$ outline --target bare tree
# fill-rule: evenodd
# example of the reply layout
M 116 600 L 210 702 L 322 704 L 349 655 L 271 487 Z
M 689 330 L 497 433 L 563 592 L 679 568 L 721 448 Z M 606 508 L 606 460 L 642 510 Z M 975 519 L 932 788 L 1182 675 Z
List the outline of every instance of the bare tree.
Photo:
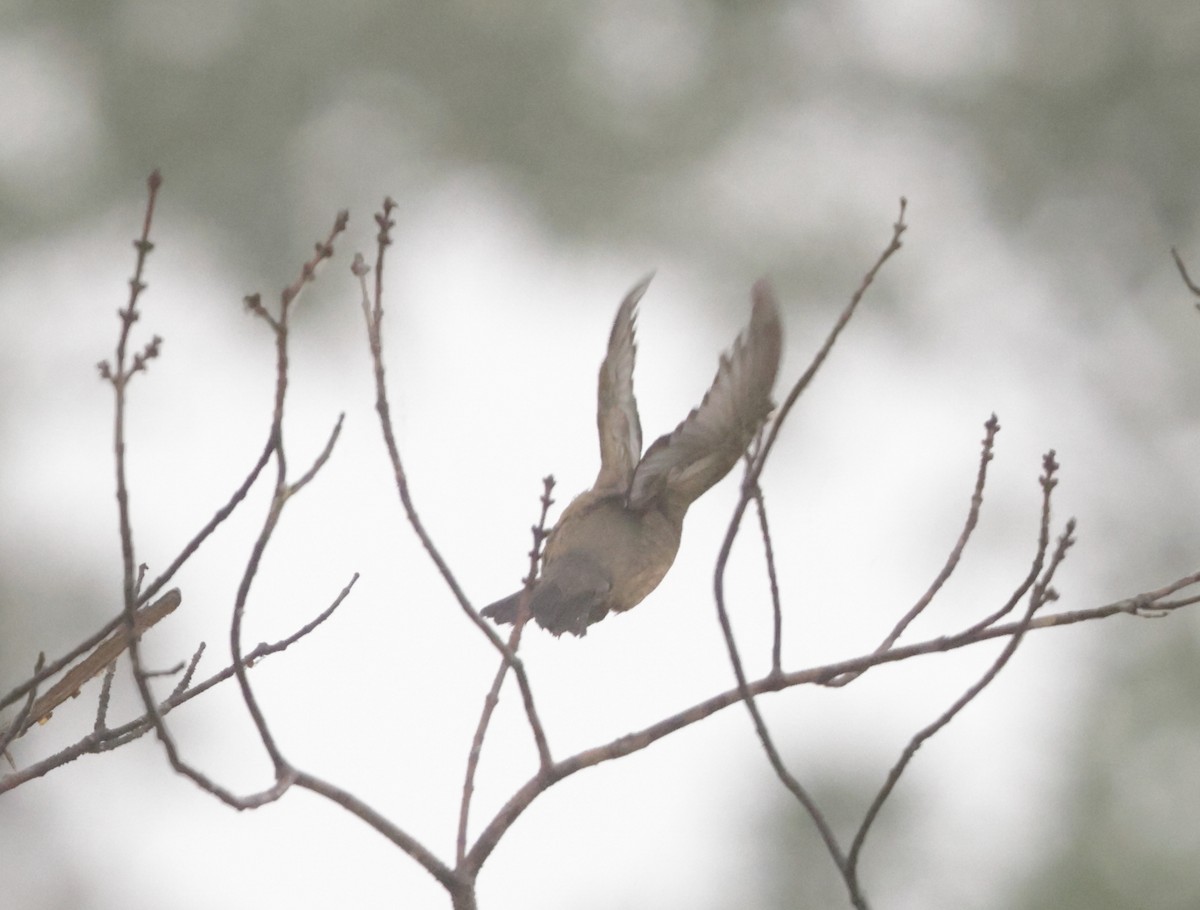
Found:
M 760 477 L 794 405 L 810 385 L 882 268 L 899 251 L 906 227 L 904 199 L 883 250 L 864 275 L 806 370 L 796 379 L 746 455 L 741 489 L 713 570 L 713 598 L 737 684 L 639 730 L 568 756 L 556 756 L 536 708 L 534 688 L 518 652 L 529 609 L 519 609 L 512 630 L 503 638 L 470 602 L 415 508 L 394 428 L 384 365 L 384 275 L 396 204 L 387 199 L 375 217 L 378 228 L 374 266 L 358 254 L 351 268 L 359 280 L 379 425 L 401 508 L 464 618 L 466 634 L 482 635 L 496 652 L 496 670 L 467 752 L 454 849 L 449 859 L 413 836 L 400 824 L 337 785 L 290 762 L 256 697 L 250 668 L 314 632 L 348 598 L 357 575 L 310 621 L 282 640 L 246 651 L 242 638 L 243 617 L 264 551 L 277 530 L 284 507 L 310 483 L 334 453 L 342 423 L 339 417 L 318 456 L 297 476 L 288 462 L 283 430 L 289 379 L 289 345 L 293 305 L 348 225 L 343 212 L 275 304 L 268 305 L 257 295 L 246 298 L 246 308 L 272 332 L 275 343 L 274 407 L 261 452 L 225 503 L 195 532 L 163 572 L 150 581 L 138 559 L 129 506 L 125 427 L 128 385 L 161 353 L 157 335 L 138 349 L 132 337 L 140 311 L 154 210 L 161 181 L 156 172 L 148 181 L 149 193 L 128 300 L 119 313 L 119 334 L 113 358 L 99 365 L 100 376 L 114 389 L 113 442 L 123 581 L 123 607 L 112 620 L 53 662 L 37 656 L 31 676 L 0 699 L 0 707 L 14 710 L 0 737 L 3 752 L 95 676 L 103 674 L 93 729 L 68 747 L 0 775 L 1 794 L 86 755 L 110 751 L 153 731 L 173 769 L 219 800 L 237 809 L 253 809 L 282 798 L 293 786 L 316 792 L 366 823 L 420 865 L 444 887 L 457 910 L 476 908 L 476 881 L 482 867 L 514 822 L 548 789 L 584 768 L 628 756 L 729 706 L 744 705 L 769 763 L 787 793 L 804 807 L 844 881 L 848 902 L 861 909 L 869 905 L 859 878 L 863 847 L 875 820 L 920 746 L 950 723 L 1001 672 L 1029 632 L 1119 615 L 1162 616 L 1200 600 L 1186 591 L 1200 581 L 1200 571 L 1108 604 L 1070 611 L 1056 610 L 1055 576 L 1075 541 L 1073 519 L 1056 526 L 1050 509 L 1059 469 L 1053 450 L 1044 455 L 1040 479 L 1040 518 L 1030 562 L 992 611 L 968 625 L 927 640 L 901 643 L 910 624 L 933 602 L 957 568 L 980 518 L 988 472 L 1000 426 L 994 414 L 985 422 L 977 472 L 960 535 L 925 592 L 868 653 L 816 667 L 785 669 L 781 644 L 786 613 L 775 574 L 775 551 Z M 761 696 L 799 686 L 847 687 L 875 666 L 965 648 L 996 638 L 1005 645 L 979 678 L 909 739 L 847 841 L 837 834 L 802 781 L 786 766 L 757 704 Z M 183 593 L 169 586 L 176 573 L 224 523 L 259 482 L 271 488 L 270 504 L 243 565 L 229 625 L 230 664 L 202 679 L 196 677 L 205 644 L 173 669 L 153 673 L 143 663 L 138 640 L 179 606 Z M 237 794 L 191 763 L 176 745 L 168 722 L 171 712 L 217 685 L 233 678 L 275 772 L 271 784 L 255 792 Z M 773 639 L 768 672 L 754 679 L 746 673 L 726 605 L 725 576 L 729 554 L 749 509 L 754 511 L 771 597 Z M 537 766 L 492 817 L 473 830 L 471 819 L 476 776 L 495 709 L 511 672 L 537 754 Z M 121 724 L 110 726 L 107 709 L 118 657 L 127 650 L 143 713 Z M 528 591 L 537 578 L 555 481 L 546 477 L 529 555 Z M 155 676 L 178 676 L 167 694 L 155 693 Z M 1200 295 L 1176 253 L 1176 262 L 1187 286 Z

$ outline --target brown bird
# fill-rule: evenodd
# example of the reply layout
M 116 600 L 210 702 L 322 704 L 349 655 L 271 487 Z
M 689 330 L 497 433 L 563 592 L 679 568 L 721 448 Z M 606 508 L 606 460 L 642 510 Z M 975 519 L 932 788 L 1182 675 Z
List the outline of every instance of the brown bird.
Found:
M 579 636 L 611 611 L 623 612 L 637 605 L 658 585 L 675 561 L 686 511 L 696 499 L 725 476 L 738 461 L 773 407 L 770 397 L 781 353 L 781 325 L 772 290 L 764 280 L 754 284 L 751 323 L 721 358 L 715 379 L 702 401 L 674 431 L 657 439 L 642 456 L 641 428 L 632 383 L 635 354 L 636 308 L 650 281 L 649 276 L 630 291 L 618 309 L 599 376 L 597 417 L 602 465 L 593 487 L 570 502 L 546 540 L 541 574 L 530 591 L 530 611 L 540 625 L 557 636 L 567 631 Z M 514 623 L 522 591 L 487 606 L 481 613 L 499 623 Z

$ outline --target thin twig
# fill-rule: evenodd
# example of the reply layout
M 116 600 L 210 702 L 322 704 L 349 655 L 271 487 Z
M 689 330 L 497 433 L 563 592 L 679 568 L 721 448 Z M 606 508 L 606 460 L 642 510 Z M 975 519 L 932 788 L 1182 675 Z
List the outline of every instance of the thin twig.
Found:
M 262 471 L 269 462 L 273 449 L 273 439 L 269 436 L 257 460 L 241 483 L 224 505 L 219 508 L 208 522 L 191 537 L 168 567 L 144 589 L 139 594 L 138 603 L 144 603 L 166 585 L 199 548 L 234 511 L 242 503 Z
M 775 561 L 773 544 L 770 531 L 764 497 L 760 486 L 755 484 L 751 492 L 756 509 L 762 542 L 772 604 L 773 624 L 773 632 L 771 656 L 771 674 L 782 673 L 782 606 Z
M 783 611 L 775 560 L 774 548 L 765 505 L 765 498 L 760 486 L 755 482 L 750 490 L 756 509 L 762 543 L 772 605 L 772 627 L 771 674 L 782 674 Z M 746 454 L 745 463 L 748 471 L 763 442 L 763 429 L 760 427 L 752 449 Z
M 116 675 L 117 664 L 115 660 L 106 667 L 99 697 L 97 701 L 97 710 L 93 726 L 94 731 L 104 730 L 107 726 L 107 714 L 110 702 L 112 686 Z
M 985 436 L 982 442 L 978 469 L 966 519 L 962 531 L 939 572 L 925 592 L 897 623 L 876 649 L 877 653 L 885 651 L 894 645 L 911 623 L 925 610 L 955 571 L 980 517 L 988 467 L 994 456 L 995 439 L 1000 427 L 997 417 L 994 413 L 985 424 Z M 993 615 L 991 622 L 1006 614 L 1021 597 L 1019 592 L 1002 608 Z M 858 678 L 852 674 L 829 681 L 829 687 L 843 687 Z M 1048 514 L 1046 505 L 1043 510 L 1043 540 L 1046 540 Z M 1027 579 L 1030 585 L 1040 569 L 1040 562 L 1035 561 L 1032 575 Z
M 144 714 L 138 718 L 118 727 L 99 729 L 57 753 L 12 774 L 0 778 L 0 794 L 42 776 L 84 755 L 111 751 L 137 739 L 155 728 L 150 714 Z M 243 661 L 246 667 L 253 667 L 261 660 L 282 652 L 312 632 L 331 616 L 347 597 L 358 576 L 356 574 L 336 597 L 333 602 L 312 620 L 285 638 L 272 643 L 262 643 L 245 655 Z M 192 687 L 182 690 L 177 686 L 170 696 L 159 703 L 158 710 L 164 716 L 214 687 L 234 677 L 236 669 L 231 664 Z M 184 679 L 189 679 L 203 650 L 202 646 L 193 657 Z
M 730 521 L 717 560 L 714 575 L 714 594 L 719 622 L 740 693 L 769 763 L 783 784 L 806 810 L 850 890 L 851 899 L 860 910 L 865 910 L 866 902 L 853 886 L 845 856 L 831 827 L 813 798 L 794 775 L 787 770 L 757 706 L 742 664 L 724 599 L 724 573 L 743 515 L 758 483 L 759 477 L 784 421 L 801 394 L 813 380 L 883 264 L 901 247 L 900 239 L 906 228 L 904 219 L 907 201 L 901 198 L 900 211 L 889 242 L 866 273 L 809 366 L 796 383 L 780 408 L 756 457 L 750 466 L 743 484 L 743 490 Z M 781 676 L 773 668 L 771 676 Z
M 308 773 L 301 771 L 296 773 L 295 785 L 317 793 L 345 809 L 395 844 L 424 868 L 438 881 L 450 891 L 461 886 L 459 875 L 435 856 L 422 844 L 393 823 L 368 804 L 335 785 Z
M 501 687 L 511 663 L 502 657 L 492 684 L 486 696 L 469 752 L 460 805 L 458 829 L 456 839 L 456 862 L 461 868 L 466 852 L 470 807 L 474 792 L 474 781 L 483 745 L 492 715 L 498 704 Z M 513 654 L 517 654 L 523 630 L 530 617 L 528 602 L 536 578 L 544 540 L 547 536 L 546 525 L 554 482 L 554 478 L 549 476 L 543 479 L 543 493 L 540 499 L 541 507 L 538 523 L 532 528 L 533 545 L 529 553 L 530 566 L 507 647 Z M 530 704 L 527 711 L 539 756 L 540 768 L 545 769 L 552 764 L 551 753 L 538 716 Z
M 83 685 L 102 672 L 122 654 L 129 645 L 129 633 L 121 629 L 102 642 L 85 658 L 74 666 L 35 703 L 26 723 L 17 733 L 18 737 L 24 734 L 32 725 L 45 723 L 57 707 L 69 698 L 78 694 Z M 156 602 L 136 611 L 133 635 L 139 636 L 175 610 L 182 601 L 179 589 L 172 589 Z
M 926 591 L 896 625 L 879 646 L 879 650 L 885 650 L 893 645 L 901 636 L 905 630 L 926 608 L 949 579 L 957 567 L 973 532 L 977 526 L 983 502 L 983 494 L 986 483 L 988 466 L 994 457 L 995 438 L 1001 427 L 996 416 L 992 414 L 985 424 L 985 436 L 982 442 L 978 470 L 970 501 L 967 517 L 958 539 L 951 550 L 943 566 Z
M 844 877 L 848 876 L 845 856 L 832 828 L 812 796 L 796 777 L 788 771 L 774 743 L 751 690 L 735 640 L 724 597 L 724 574 L 737 530 L 737 522 L 752 494 L 752 488 L 744 487 L 735 518 L 729 527 L 717 560 L 714 576 L 714 596 L 719 621 L 729 657 L 737 682 L 737 690 L 751 717 L 753 725 L 770 765 L 782 783 L 793 795 L 809 815 L 833 860 Z M 779 678 L 780 674 L 773 666 L 768 678 Z M 856 907 L 865 908 L 864 904 L 856 902 Z
M 27 727 L 33 715 L 37 690 L 35 686 L 30 688 L 26 701 L 11 724 L 5 729 L 0 731 L 0 754 L 7 758 L 11 765 L 12 761 L 7 749 L 17 737 L 21 735 Z M 45 661 L 45 653 L 40 651 L 33 670 L 35 675 L 43 668 Z
M 1074 542 L 1075 521 L 1071 519 L 1067 523 L 1044 575 L 1030 593 L 1027 609 L 1003 649 L 980 679 L 959 696 L 950 707 L 935 720 L 913 736 L 888 774 L 884 783 L 869 807 L 856 833 L 849 852 L 848 864 L 855 891 L 859 888 L 858 875 L 859 856 L 866 837 L 883 805 L 920 746 L 942 729 L 990 684 L 1009 661 L 1022 641 L 1037 611 L 1057 596 L 1049 584 Z
M 907 198 L 900 198 L 898 219 L 893 223 L 890 241 L 864 276 L 808 367 L 791 389 L 769 426 L 765 441 L 758 453 L 748 477 L 749 482 L 756 482 L 766 460 L 774 446 L 784 422 L 800 396 L 810 385 L 843 331 L 850 321 L 863 297 L 885 264 L 902 246 L 901 239 L 908 226 L 905 221 Z
M 763 677 L 746 685 L 754 697 L 807 684 L 824 684 L 832 678 L 933 653 L 945 653 L 999 638 L 1012 637 L 1019 632 L 1062 627 L 1122 615 L 1151 619 L 1200 602 L 1200 596 L 1168 601 L 1163 599 L 1178 591 L 1200 583 L 1200 570 L 1157 589 L 1093 608 L 1042 615 L 976 630 L 970 634 L 959 633 L 905 645 L 898 645 L 885 652 L 867 654 L 820 666 Z M 579 771 L 641 751 L 664 738 L 745 700 L 743 688 L 735 686 L 643 728 L 555 762 L 551 767 L 535 774 L 515 793 L 477 837 L 464 862 L 464 869 L 479 870 L 505 833 L 537 797 L 559 781 Z
M 281 292 L 278 315 L 272 317 L 260 303 L 250 309 L 265 319 L 273 330 L 276 344 L 276 378 L 270 437 L 273 441 L 273 455 L 276 465 L 275 489 L 263 523 L 253 545 L 236 592 L 229 636 L 231 653 L 239 688 L 258 735 L 274 766 L 277 785 L 266 792 L 282 792 L 295 773 L 283 756 L 250 683 L 244 662 L 241 635 L 245 612 L 251 588 L 268 545 L 279 523 L 285 506 L 292 494 L 304 486 L 327 461 L 340 434 L 343 418 L 338 419 L 325 446 L 311 467 L 293 487 L 288 484 L 287 460 L 283 438 L 286 395 L 289 383 L 289 336 L 291 307 L 306 284 L 312 281 L 319 266 L 334 254 L 333 242 L 348 224 L 348 212 L 338 213 L 326 239 L 316 244 L 313 256 L 303 264 L 299 277 Z
M 200 642 L 196 650 L 193 654 L 184 672 L 175 687 L 172 694 L 177 695 L 186 691 L 190 685 L 206 647 L 205 642 Z
M 1172 247 L 1171 253 L 1177 268 L 1185 285 L 1194 296 L 1200 297 L 1200 288 L 1190 277 L 1181 257 L 1176 248 Z M 1197 303 L 1197 307 L 1200 308 L 1200 303 Z
M 113 367 L 101 364 L 101 374 L 112 381 L 115 392 L 114 445 L 121 545 L 122 549 L 126 630 L 130 633 L 128 648 L 134 679 L 148 718 L 174 770 L 188 777 L 203 789 L 235 808 L 253 808 L 278 799 L 291 785 L 295 773 L 283 759 L 250 686 L 240 643 L 241 620 L 251 581 L 286 500 L 286 461 L 283 448 L 282 426 L 288 375 L 287 335 L 289 307 L 305 284 L 311 281 L 318 265 L 333 254 L 332 240 L 346 227 L 347 213 L 339 213 L 332 231 L 302 268 L 300 277 L 281 294 L 279 316 L 271 317 L 256 297 L 247 299 L 247 306 L 271 325 L 276 339 L 276 388 L 268 447 L 278 466 L 275 496 L 240 583 L 231 626 L 232 669 L 260 738 L 275 767 L 275 784 L 257 793 L 239 797 L 182 759 L 151 691 L 147 672 L 142 664 L 134 627 L 138 582 L 133 573 L 134 549 L 126 475 L 124 421 L 126 403 L 125 388 L 129 377 L 145 367 L 145 361 L 157 354 L 158 338 L 126 366 L 126 347 L 130 328 L 137 318 L 136 299 L 145 286 L 141 278 L 145 256 L 151 248 L 148 238 L 155 195 L 160 181 L 155 173 L 150 181 L 150 197 L 141 240 L 137 244 L 139 254 L 128 307 L 120 312 L 122 326 Z M 318 467 L 328 455 L 322 453 Z
M 524 666 L 499 635 L 471 604 L 453 572 L 423 524 L 412 497 L 406 472 L 403 466 L 390 412 L 383 357 L 382 322 L 383 269 L 386 261 L 386 250 L 391 244 L 392 214 L 396 204 L 389 198 L 385 198 L 381 212 L 375 216 L 380 229 L 378 235 L 373 299 L 365 278 L 370 270 L 361 255 L 356 255 L 351 271 L 360 279 L 363 311 L 366 325 L 375 381 L 375 405 L 385 445 L 392 468 L 394 483 L 407 519 L 418 539 L 463 613 L 513 668 L 531 728 L 536 732 L 540 727 L 533 709 L 533 695 Z
M 67 666 L 73 664 L 83 654 L 97 647 L 103 641 L 114 636 L 115 631 L 126 623 L 123 611 L 97 632 L 74 647 L 64 656 L 49 663 L 31 677 L 20 684 L 0 699 L 0 709 L 12 704 L 28 693 L 31 688 L 39 686 L 46 680 L 56 675 Z M 143 631 L 150 625 L 140 626 L 144 622 L 143 613 L 147 608 L 141 607 L 136 615 L 135 626 Z M 152 609 L 169 601 L 169 595 L 165 595 Z M 165 613 L 154 619 L 155 623 L 165 615 Z
M 1053 490 L 1058 482 L 1056 475 L 1059 467 L 1054 450 L 1050 450 L 1043 457 L 1043 471 L 1039 478 L 1039 483 L 1042 489 L 1042 499 L 1036 552 L 1029 571 L 1004 604 L 969 628 L 968 632 L 988 627 L 1009 614 L 1033 586 L 1042 570 L 1046 555 L 1049 549 L 1051 530 L 1051 498 Z

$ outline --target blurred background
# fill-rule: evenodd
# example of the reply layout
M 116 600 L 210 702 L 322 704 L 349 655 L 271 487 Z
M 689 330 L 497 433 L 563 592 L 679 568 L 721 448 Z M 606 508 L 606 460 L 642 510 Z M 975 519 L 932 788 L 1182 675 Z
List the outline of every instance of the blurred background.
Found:
M 556 475 L 559 508 L 595 476 L 594 376 L 618 300 L 647 270 L 658 270 L 641 308 L 637 392 L 648 442 L 698 404 L 722 351 L 747 319 L 750 283 L 769 274 L 783 302 L 787 344 L 780 391 L 799 375 L 888 235 L 905 194 L 911 228 L 828 364 L 795 412 L 764 478 L 787 612 L 784 663 L 793 670 L 872 649 L 936 574 L 965 517 L 985 419 L 995 410 L 1002 424 L 981 526 L 961 570 L 909 636 L 913 641 L 963 627 L 1001 604 L 1027 570 L 1036 542 L 1041 454 L 1054 447 L 1062 464 L 1054 531 L 1075 515 L 1080 539 L 1058 579 L 1064 609 L 1086 608 L 1158 586 L 1196 569 L 1199 320 L 1168 256 L 1172 244 L 1199 270 L 1200 6 L 1178 0 L 719 2 L 704 0 L 289 4 L 254 0 L 16 3 L 0 9 L 0 380 L 0 691 L 28 676 L 38 649 L 58 655 L 119 609 L 120 567 L 111 458 L 111 394 L 93 365 L 112 354 L 150 170 L 164 175 L 137 341 L 163 335 L 163 355 L 131 387 L 130 465 L 138 557 L 156 574 L 239 483 L 264 442 L 272 394 L 272 338 L 240 304 L 254 290 L 273 300 L 343 207 L 352 217 L 337 254 L 296 312 L 287 438 L 294 473 L 309 464 L 341 411 L 347 427 L 327 469 L 288 509 L 253 591 L 245 642 L 280 639 L 318 613 L 357 570 L 363 579 L 331 623 L 252 675 L 285 755 L 363 798 L 449 861 L 468 744 L 497 659 L 452 603 L 403 521 L 380 443 L 351 253 L 373 253 L 373 214 L 386 194 L 400 203 L 387 277 L 386 353 L 397 427 L 419 510 L 470 597 L 482 606 L 519 585 L 543 475 Z M 1032 635 L 994 686 L 918 754 L 866 845 L 862 878 L 877 908 L 1194 908 L 1200 901 L 1200 738 L 1196 614 L 1154 621 L 1114 620 Z M 0 798 L 0 875 L 11 908 L 448 907 L 439 885 L 366 826 L 307 792 L 239 815 L 174 776 L 151 737 L 106 756 L 87 757 Z M 840 907 L 846 898 L 811 826 L 772 775 L 740 706 L 626 759 L 582 772 L 540 798 L 504 839 L 479 878 L 481 907 Z M 570 641 L 531 631 L 522 647 L 557 758 L 641 728 L 732 685 L 711 602 L 711 568 L 737 488 L 730 479 L 693 508 L 675 570 L 645 604 Z M 942 712 L 996 655 L 999 645 L 873 671 L 845 690 L 794 690 L 762 701 L 791 769 L 815 791 L 845 841 L 909 735 Z M 166 668 L 208 641 L 202 674 L 224 665 L 232 598 L 267 503 L 260 490 L 178 577 L 184 605 L 145 640 L 149 661 Z M 230 686 L 170 717 L 185 757 L 242 793 L 268 785 L 271 769 Z M 534 753 L 512 690 L 506 689 L 482 763 L 473 832 L 534 772 Z M 760 551 L 745 534 L 729 571 L 735 626 L 752 674 L 769 667 L 770 622 Z M 11 750 L 26 765 L 90 730 L 98 682 Z M 114 695 L 113 722 L 137 710 L 127 683 Z

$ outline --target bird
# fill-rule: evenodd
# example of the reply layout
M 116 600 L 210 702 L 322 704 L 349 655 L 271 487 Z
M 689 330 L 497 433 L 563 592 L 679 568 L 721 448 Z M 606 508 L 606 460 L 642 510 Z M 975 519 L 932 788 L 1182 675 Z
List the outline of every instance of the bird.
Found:
M 612 612 L 624 612 L 636 606 L 656 588 L 672 566 L 679 548 L 685 515 L 693 502 L 719 481 L 736 465 L 774 407 L 771 397 L 782 349 L 782 328 L 774 293 L 766 279 L 754 283 L 749 325 L 720 358 L 716 376 L 702 400 L 673 431 L 661 436 L 642 453 L 642 432 L 633 386 L 637 307 L 654 275 L 649 275 L 625 296 L 617 311 L 599 373 L 597 419 L 601 465 L 593 486 L 570 501 L 546 539 L 541 571 L 529 591 L 529 611 L 540 626 L 557 637 L 567 632 L 579 637 Z M 515 623 L 524 589 L 483 608 L 482 615 L 500 624 Z

